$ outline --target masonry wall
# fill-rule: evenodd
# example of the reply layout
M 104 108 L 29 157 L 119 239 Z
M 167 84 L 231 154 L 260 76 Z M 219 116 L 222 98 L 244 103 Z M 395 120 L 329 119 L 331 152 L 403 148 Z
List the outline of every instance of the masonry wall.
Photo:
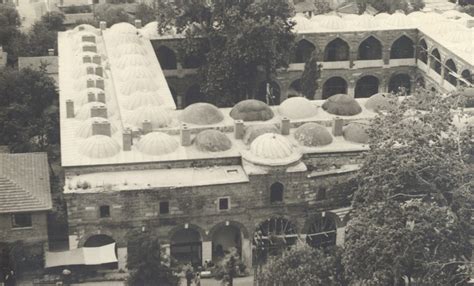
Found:
M 0 214 L 0 242 L 13 242 L 18 240 L 22 240 L 26 243 L 42 243 L 48 241 L 47 224 L 47 212 L 44 211 L 40 212 L 32 212 L 32 227 L 24 228 L 12 228 L 12 223 L 11 214 Z

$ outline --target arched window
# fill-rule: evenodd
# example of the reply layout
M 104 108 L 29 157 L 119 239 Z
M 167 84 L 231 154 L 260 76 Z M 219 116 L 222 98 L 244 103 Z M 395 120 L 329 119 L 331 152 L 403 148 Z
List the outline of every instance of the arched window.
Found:
M 445 68 L 444 75 L 444 79 L 451 83 L 452 85 L 457 86 L 457 78 L 451 74 L 452 72 L 457 74 L 457 69 L 456 65 L 453 60 L 449 59 L 448 59 L 445 64 L 444 70 Z
M 462 78 L 466 80 L 468 82 L 472 84 L 473 82 L 473 78 L 471 73 L 470 70 L 466 69 L 464 70 L 463 70 L 461 74 Z M 462 84 L 465 85 L 466 85 L 465 83 L 461 81 Z
M 372 60 L 381 59 L 382 57 L 382 46 L 381 42 L 374 37 L 372 36 L 371 36 L 366 39 L 359 45 L 358 54 L 358 59 L 361 60 Z
M 336 229 L 336 223 L 333 217 L 328 215 L 323 216 L 321 213 L 312 218 L 306 237 L 307 244 L 314 248 L 333 246 L 336 244 L 336 237 L 337 233 Z
M 325 48 L 324 55 L 324 61 L 330 62 L 333 61 L 348 61 L 349 59 L 349 51 L 350 49 L 348 43 L 343 40 L 339 38 L 337 38 L 329 42 Z
M 441 56 L 438 50 L 436 49 L 434 49 L 431 53 L 432 58 L 431 61 L 431 65 L 430 65 L 433 70 L 435 70 L 436 73 L 441 74 L 441 70 L 442 66 L 441 61 Z
M 396 59 L 413 58 L 415 53 L 414 44 L 412 40 L 408 37 L 404 35 L 403 35 L 395 41 L 392 45 L 390 53 L 390 58 L 392 59 Z
M 315 46 L 310 42 L 304 39 L 302 39 L 297 43 L 295 51 L 295 58 L 294 62 L 297 63 L 305 63 L 310 59 L 313 52 L 315 50 Z
M 283 202 L 283 198 L 284 188 L 283 184 L 279 183 L 280 182 L 276 182 L 270 186 L 270 202 L 273 203 Z
M 325 82 L 323 86 L 323 91 L 322 95 L 323 99 L 325 99 L 335 94 L 347 94 L 347 84 L 346 80 L 340 77 L 332 77 Z
M 419 60 L 426 64 L 428 63 L 428 47 L 426 41 L 423 39 L 422 39 L 419 44 L 419 49 L 418 56 Z
M 411 86 L 411 79 L 409 75 L 405 74 L 396 74 L 390 78 L 388 89 L 389 92 L 405 94 L 410 94 Z
M 177 65 L 176 56 L 173 50 L 165 46 L 159 46 L 156 50 L 156 54 L 161 67 L 164 70 L 168 70 L 177 69 Z
M 279 85 L 276 82 L 272 81 L 269 82 L 263 81 L 259 84 L 258 93 L 256 99 L 264 102 L 270 105 L 276 105 L 280 104 L 280 99 L 281 93 Z
M 355 97 L 358 98 L 370 97 L 372 95 L 378 93 L 379 85 L 379 79 L 374 76 L 372 76 L 368 75 L 370 76 L 365 76 L 359 79 L 356 84 L 355 91 Z

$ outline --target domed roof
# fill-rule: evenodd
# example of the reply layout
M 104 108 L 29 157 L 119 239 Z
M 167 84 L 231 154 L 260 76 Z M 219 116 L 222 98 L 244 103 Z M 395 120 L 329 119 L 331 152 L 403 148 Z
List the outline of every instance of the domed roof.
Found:
M 368 143 L 369 139 L 368 133 L 367 132 L 367 128 L 369 128 L 365 125 L 360 123 L 356 123 L 352 122 L 347 125 L 343 130 L 343 135 L 345 139 L 345 140 L 357 143 L 366 144 Z
M 224 117 L 222 113 L 218 108 L 211 104 L 207 103 L 194 103 L 185 108 L 180 114 L 179 119 L 184 122 L 199 125 L 205 125 L 216 124 L 222 121 Z
M 117 61 L 117 67 L 121 69 L 122 69 L 133 66 L 148 66 L 149 64 L 144 56 L 139 54 L 128 54 L 120 57 Z
M 356 26 L 365 29 L 371 29 L 379 27 L 379 24 L 376 22 L 374 17 L 370 15 L 366 14 L 363 14 L 354 19 L 353 22 Z
M 472 44 L 474 40 L 473 33 L 467 30 L 468 29 L 464 29 L 462 30 L 455 30 L 445 35 L 444 40 L 445 40 L 452 43 L 462 43 L 464 42 L 468 45 L 472 45 Z
M 83 105 L 89 103 L 89 98 L 88 93 L 93 93 L 94 95 L 94 100 L 91 102 L 99 102 L 98 99 L 98 95 L 100 92 L 104 92 L 105 91 L 95 88 L 89 88 L 85 90 L 91 90 L 93 91 L 85 92 L 81 92 L 74 100 L 75 106 L 77 106 L 78 107 Z M 105 93 L 105 102 L 109 102 L 111 96 Z
M 299 142 L 301 144 L 305 146 L 312 147 L 323 146 L 332 143 L 333 139 L 327 128 L 319 124 L 309 122 L 311 123 L 306 123 L 296 129 L 294 136 Z
M 126 109 L 133 110 L 134 110 L 142 106 L 159 106 L 163 103 L 160 97 L 156 93 L 152 92 L 146 92 L 138 91 L 140 92 L 135 92 L 129 96 L 123 99 L 123 103 L 122 107 Z
M 151 155 L 161 155 L 168 154 L 174 152 L 178 148 L 179 144 L 176 140 L 169 135 L 165 133 L 159 132 L 152 132 L 147 134 L 140 139 L 136 145 L 138 150 L 143 153 Z
M 143 121 L 147 120 L 151 122 L 153 128 L 160 128 L 168 126 L 172 121 L 170 114 L 164 109 L 158 106 L 146 105 L 147 106 L 142 106 L 132 111 L 126 116 L 125 121 L 126 123 L 134 126 L 140 128 L 142 127 Z
M 96 39 L 96 34 L 94 32 L 88 31 L 79 31 L 75 33 L 74 32 L 73 36 L 75 43 L 78 44 L 82 42 L 83 42 L 83 37 L 94 37 L 92 38 Z
M 323 27 L 330 30 L 340 30 L 345 28 L 346 26 L 346 22 L 340 17 L 333 15 L 327 15 L 319 21 L 319 24 Z
M 120 91 L 123 95 L 130 95 L 135 92 L 139 91 L 148 92 L 157 91 L 159 88 L 155 82 L 153 80 L 144 78 L 133 78 L 133 79 L 123 82 Z
M 80 124 L 75 133 L 77 137 L 87 138 L 91 136 L 92 136 L 92 126 L 94 122 L 98 122 L 103 123 L 109 122 L 110 123 L 109 120 L 105 118 L 99 117 L 93 117 L 88 119 L 87 119 Z M 111 129 L 111 134 L 113 134 L 117 132 L 117 128 L 114 124 L 110 124 Z
M 263 134 L 269 133 L 273 133 L 278 134 L 280 133 L 279 129 L 274 125 L 251 125 L 245 129 L 245 134 L 243 138 L 243 140 L 245 144 L 250 144 L 258 137 Z
M 379 20 L 380 19 L 386 19 L 390 17 L 391 15 L 387 13 L 383 12 L 381 13 L 380 13 L 374 16 L 375 18 L 375 19 Z
M 87 75 L 87 68 L 90 67 L 96 69 L 94 68 L 100 66 L 94 63 L 83 63 L 81 58 L 81 60 L 80 62 L 73 70 L 72 68 L 71 76 L 74 80 L 80 78 L 81 78 Z
M 114 111 L 103 103 L 99 102 L 89 102 L 89 103 L 82 105 L 76 113 L 75 119 L 76 118 L 81 120 L 85 120 L 91 117 L 91 109 L 94 107 L 107 107 L 107 111 L 108 117 L 110 117 L 114 115 Z
M 442 22 L 445 22 L 446 19 L 439 14 L 437 13 L 427 13 L 419 12 L 415 12 L 408 15 L 411 19 L 425 24 L 430 24 Z
M 291 119 L 300 119 L 307 118 L 315 116 L 317 112 L 317 108 L 307 98 L 303 97 L 293 97 L 287 99 L 280 104 L 279 109 L 281 114 Z
M 387 109 L 388 108 L 390 104 L 389 97 L 390 93 L 378 93 L 373 95 L 366 101 L 365 106 L 367 109 L 375 111 Z
M 299 153 L 285 137 L 279 134 L 271 133 L 267 133 L 262 135 L 261 135 L 254 140 L 250 146 L 250 151 L 243 154 L 245 160 L 256 164 L 274 166 L 288 165 L 297 161 L 301 158 L 301 153 Z
M 116 57 L 120 57 L 128 55 L 146 55 L 146 51 L 144 47 L 139 44 L 135 43 L 121 43 L 123 44 L 117 46 L 114 53 Z
M 84 76 L 76 79 L 74 83 L 74 89 L 77 91 L 81 91 L 87 88 L 87 81 L 89 80 L 93 80 L 94 82 L 97 80 L 102 79 L 104 78 L 94 74 L 87 74 Z
M 337 115 L 341 115 L 348 116 L 359 114 L 362 110 L 358 103 L 353 97 L 346 94 L 337 94 L 330 97 L 323 103 L 322 108 L 329 113 Z
M 433 32 L 433 33 L 437 33 L 435 35 L 439 36 L 443 36 L 452 33 L 454 30 L 453 24 L 445 21 L 446 22 L 438 22 L 432 23 L 429 25 L 427 25 L 426 29 Z M 459 25 L 458 27 L 455 28 L 459 28 Z
M 274 114 L 270 107 L 265 103 L 261 101 L 253 99 L 250 99 L 241 101 L 234 106 L 231 111 L 230 114 L 231 117 L 236 120 L 251 121 L 265 121 L 273 118 Z
M 102 135 L 94 135 L 90 137 L 79 143 L 79 153 L 88 157 L 93 158 L 105 158 L 112 157 L 119 153 L 120 149 L 120 146 L 115 140 L 108 136 Z
M 143 78 L 154 78 L 155 76 L 151 70 L 147 67 L 141 66 L 129 66 L 119 71 L 120 79 L 123 81 L 132 79 Z
M 411 18 L 407 17 L 405 14 L 401 13 L 395 13 L 391 15 L 388 18 L 383 20 L 386 25 L 397 28 L 403 28 L 411 26 L 415 25 L 414 24 Z
M 99 30 L 93 26 L 88 24 L 79 24 L 81 25 L 77 25 L 73 30 L 75 32 L 79 32 L 86 31 L 84 32 L 94 33 L 95 35 L 99 35 Z
M 158 22 L 156 21 L 154 21 L 147 24 L 141 29 L 141 33 L 145 36 L 149 37 L 158 36 Z
M 295 27 L 298 32 L 309 31 L 313 30 L 313 26 L 310 20 L 303 15 L 299 13 L 294 16 L 293 18 L 296 24 Z
M 118 23 L 111 26 L 110 31 L 114 33 L 115 34 L 136 34 L 137 32 L 137 28 L 129 23 L 123 22 L 120 23 Z
M 85 47 L 90 48 L 94 47 L 97 48 L 97 47 L 96 43 L 90 42 L 81 42 L 75 46 L 75 52 L 77 53 L 81 53 Z
M 212 129 L 208 129 L 200 132 L 194 139 L 194 143 L 197 149 L 206 152 L 217 152 L 229 150 L 232 146 L 232 142 L 225 134 L 220 131 Z
M 119 45 L 123 43 L 140 43 L 140 38 L 139 40 L 138 34 L 121 34 L 118 36 L 116 36 L 109 38 L 109 42 L 114 45 Z

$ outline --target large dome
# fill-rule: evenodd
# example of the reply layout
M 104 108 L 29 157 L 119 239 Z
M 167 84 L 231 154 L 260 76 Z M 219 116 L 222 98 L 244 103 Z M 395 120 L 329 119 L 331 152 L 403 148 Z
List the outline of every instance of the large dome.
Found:
M 378 28 L 379 26 L 374 17 L 370 15 L 366 14 L 362 14 L 364 15 L 361 15 L 356 18 L 354 18 L 353 23 L 358 27 L 365 29 L 371 29 Z
M 124 34 L 136 34 L 137 32 L 137 31 L 136 27 L 131 24 L 124 22 L 120 23 L 118 23 L 111 26 L 110 31 L 115 34 L 117 35 Z
M 149 64 L 144 56 L 139 54 L 128 54 L 120 57 L 117 61 L 117 67 L 121 69 L 124 69 L 128 67 L 135 66 L 145 67 L 149 65 Z
M 244 100 L 236 104 L 231 110 L 230 115 L 234 120 L 253 121 L 265 121 L 273 118 L 274 114 L 270 107 L 265 103 L 261 101 L 253 99 L 247 99 L 249 100 Z
M 208 129 L 210 130 L 205 130 L 200 132 L 194 139 L 194 143 L 197 149 L 206 152 L 217 152 L 229 150 L 232 146 L 232 142 L 225 134 L 220 131 L 212 129 Z
M 145 36 L 149 38 L 158 36 L 158 22 L 156 21 L 154 21 L 147 24 L 141 29 L 141 33 Z
M 168 112 L 164 109 L 158 106 L 146 105 L 148 106 L 142 106 L 132 111 L 126 116 L 125 121 L 126 123 L 136 127 L 141 128 L 144 121 L 146 120 L 150 121 L 154 129 L 168 126 L 172 121 L 172 119 Z
M 222 113 L 218 108 L 211 104 L 207 103 L 194 103 L 185 108 L 180 115 L 179 119 L 184 122 L 192 124 L 201 125 L 205 125 L 216 124 L 222 121 L 224 117 Z
M 302 145 L 310 147 L 323 146 L 332 143 L 333 139 L 326 127 L 316 123 L 307 123 L 297 128 L 295 132 L 294 136 L 298 141 Z
M 163 104 L 162 100 L 161 99 L 156 92 L 145 92 L 139 91 L 131 94 L 130 96 L 123 98 L 123 108 L 130 110 L 134 110 L 140 107 L 145 106 L 159 106 Z
M 128 55 L 146 55 L 146 51 L 142 45 L 135 43 L 124 43 L 115 48 L 115 56 L 120 57 Z
M 298 14 L 292 19 L 294 20 L 296 24 L 295 27 L 298 32 L 309 31 L 311 31 L 313 28 L 312 22 L 303 15 L 299 14 Z
M 81 63 L 76 66 L 72 71 L 71 74 L 73 79 L 76 79 L 81 78 L 87 75 L 87 68 L 93 68 L 95 71 L 95 68 L 100 66 L 94 63 L 83 63 L 81 58 Z
M 250 144 L 258 137 L 263 134 L 270 133 L 281 133 L 275 125 L 253 125 L 246 128 L 245 133 L 243 140 L 245 144 Z
M 344 20 L 340 17 L 333 15 L 328 15 L 323 18 L 322 17 L 320 22 L 319 20 L 319 24 L 323 27 L 330 30 L 341 30 L 345 28 L 346 26 L 346 24 Z
M 120 149 L 120 146 L 115 140 L 108 136 L 102 135 L 95 135 L 90 137 L 79 143 L 79 151 L 81 154 L 91 158 L 105 158 L 112 157 L 119 153 Z
M 137 148 L 140 152 L 151 155 L 162 155 L 174 152 L 178 148 L 179 144 L 174 138 L 165 133 L 159 132 L 151 132 L 144 136 L 139 140 L 137 144 Z
M 366 101 L 365 106 L 368 109 L 373 111 L 386 110 L 390 105 L 389 93 L 378 93 L 373 95 Z
M 244 154 L 244 158 L 248 161 L 256 164 L 274 166 L 288 165 L 297 161 L 301 158 L 301 153 L 299 153 L 285 137 L 279 134 L 271 133 L 267 133 L 262 135 L 261 135 L 254 140 L 250 146 L 250 151 L 245 153 Z
M 107 108 L 107 107 L 104 103 L 98 102 L 90 102 L 85 104 L 76 112 L 76 113 L 75 117 L 78 119 L 83 120 L 87 119 L 91 117 L 91 110 L 94 106 L 95 107 Z M 107 109 L 107 113 L 108 117 L 110 117 L 114 115 L 113 109 L 109 108 Z
M 93 135 L 92 128 L 93 123 L 97 122 L 102 123 L 110 123 L 111 133 L 112 134 L 113 134 L 118 131 L 117 130 L 116 126 L 113 124 L 108 121 L 110 120 L 100 117 L 92 117 L 82 122 L 76 130 L 76 133 L 75 133 L 77 137 L 87 138 L 92 136 Z
M 317 112 L 317 108 L 307 98 L 303 97 L 294 97 L 286 99 L 279 107 L 279 110 L 281 114 L 291 119 L 300 119 L 307 118 L 315 116 Z
M 122 87 L 121 85 L 120 92 L 124 95 L 130 95 L 135 92 L 139 91 L 148 92 L 157 91 L 159 88 L 155 82 L 153 80 L 144 78 L 136 78 L 123 82 L 122 83 Z
M 357 143 L 366 144 L 368 143 L 369 139 L 369 137 L 367 131 L 367 126 L 363 124 L 359 123 L 349 123 L 343 130 L 343 135 L 345 139 L 345 140 Z
M 93 90 L 95 91 L 83 92 L 79 93 L 74 99 L 74 103 L 75 103 L 77 107 L 81 106 L 90 102 L 99 102 L 98 94 L 100 93 L 104 93 L 105 95 L 105 102 L 109 102 L 110 98 L 110 95 L 107 94 L 102 90 L 94 88 L 90 88 L 85 90 Z M 90 101 L 89 100 L 89 93 L 92 93 L 94 96 L 94 100 Z
M 360 106 L 354 98 L 346 94 L 337 94 L 330 97 L 323 103 L 322 108 L 329 113 L 337 115 L 348 116 L 359 114 L 362 110 Z
M 155 76 L 151 70 L 147 67 L 137 66 L 129 66 L 119 71 L 120 73 L 120 78 L 123 82 L 124 81 L 132 79 L 140 79 L 138 78 L 145 79 L 149 79 L 154 77 Z
M 87 88 L 87 83 L 90 79 L 91 80 L 94 82 L 95 85 L 95 81 L 103 79 L 103 77 L 98 76 L 94 74 L 86 74 L 86 75 L 82 77 L 75 80 L 74 85 L 74 89 L 77 91 L 81 91 Z
M 79 24 L 81 25 L 77 25 L 73 30 L 75 32 L 83 32 L 81 31 L 92 33 L 96 35 L 99 35 L 99 30 L 93 26 L 88 24 Z
M 414 26 L 414 24 L 411 18 L 402 13 L 395 13 L 389 16 L 388 19 L 383 19 L 383 23 L 389 26 L 396 28 L 404 28 Z

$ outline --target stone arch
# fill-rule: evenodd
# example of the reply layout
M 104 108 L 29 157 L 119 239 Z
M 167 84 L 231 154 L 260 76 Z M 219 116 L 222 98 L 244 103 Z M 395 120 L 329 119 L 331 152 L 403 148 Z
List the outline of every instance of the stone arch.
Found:
M 355 92 L 355 97 L 358 98 L 363 98 L 370 97 L 370 96 L 379 92 L 380 81 L 376 76 L 370 75 L 365 75 L 358 79 L 356 83 Z
M 176 227 L 171 231 L 169 235 L 170 247 L 170 251 L 171 255 L 178 263 L 182 264 L 186 264 L 190 263 L 194 266 L 202 266 L 202 242 L 204 239 L 202 229 L 195 225 L 188 224 L 186 229 L 186 225 L 182 226 Z
M 329 78 L 324 82 L 322 92 L 322 99 L 326 99 L 332 95 L 342 93 L 347 94 L 348 86 L 348 85 L 347 81 L 343 78 L 339 76 L 336 76 Z
M 296 244 L 298 235 L 296 225 L 286 218 L 282 216 L 274 216 L 260 223 L 256 226 L 253 244 L 258 254 L 258 257 L 264 260 L 269 256 L 281 254 L 284 250 L 293 245 Z
M 256 98 L 256 99 L 264 102 L 270 105 L 278 105 L 280 104 L 281 94 L 281 88 L 279 84 L 276 80 L 270 80 L 269 82 L 265 81 L 260 82 L 258 86 L 258 92 Z M 269 85 L 266 84 L 268 83 Z
M 431 52 L 431 62 L 430 66 L 436 73 L 441 74 L 442 66 L 441 56 L 437 48 L 434 48 Z
M 186 106 L 190 105 L 194 103 L 201 102 L 205 102 L 206 100 L 204 93 L 202 93 L 199 85 L 197 84 L 192 84 L 186 91 L 185 96 L 185 100 Z
M 410 94 L 411 90 L 411 76 L 405 73 L 396 73 L 398 74 L 393 74 L 390 78 L 388 86 L 388 91 L 396 93 L 401 92 L 403 95 L 403 93 Z
M 457 86 L 457 78 L 449 73 L 453 72 L 457 74 L 457 67 L 455 63 L 452 59 L 448 59 L 445 63 L 444 68 L 444 79 L 446 80 L 454 86 Z
M 337 61 L 348 61 L 350 57 L 350 47 L 348 43 L 344 40 L 338 37 L 327 44 L 324 50 L 324 61 L 328 62 Z
M 212 242 L 212 258 L 214 262 L 218 262 L 219 260 L 223 258 L 224 254 L 232 248 L 236 248 L 240 257 L 242 257 L 242 250 L 244 246 L 243 243 L 244 239 L 249 239 L 249 235 L 247 229 L 240 223 L 233 221 L 225 221 L 217 224 L 213 226 L 209 233 L 209 237 Z
M 100 235 L 104 235 L 109 237 L 113 239 L 114 236 L 112 232 L 106 229 L 102 229 L 93 232 L 86 235 L 81 238 L 78 244 L 80 247 L 84 247 L 85 242 L 90 238 L 94 236 Z
M 196 231 L 200 234 L 201 239 L 205 240 L 208 238 L 205 231 L 199 226 L 195 224 L 187 223 L 185 224 L 181 224 L 171 229 L 168 233 L 168 238 L 170 242 L 171 240 L 171 239 L 175 233 L 184 228 L 185 230 L 186 228 L 186 224 L 188 229 L 192 229 Z
M 373 60 L 382 59 L 382 51 L 383 47 L 381 41 L 372 35 L 363 40 L 359 45 L 358 50 L 358 60 Z
M 209 230 L 208 237 L 211 238 L 214 234 L 216 230 L 220 227 L 230 225 L 234 226 L 240 229 L 245 239 L 246 238 L 250 238 L 250 233 L 245 225 L 237 221 L 230 220 L 228 221 L 223 221 L 216 224 Z
M 428 53 L 429 49 L 427 44 L 424 38 L 419 41 L 418 58 L 419 60 L 426 64 L 428 63 Z
M 336 245 L 337 230 L 338 224 L 340 220 L 338 216 L 330 212 L 326 212 L 322 213 L 319 213 L 312 216 L 306 220 L 305 225 L 306 243 L 314 248 L 327 247 Z
M 106 234 L 96 234 L 88 237 L 85 241 L 83 247 L 99 247 L 111 244 L 117 242 L 112 238 L 113 237 Z M 118 267 L 118 262 L 113 262 L 111 263 L 101 264 L 97 266 L 98 268 L 105 269 L 117 269 Z M 115 244 L 115 256 L 116 260 L 118 258 L 117 251 L 117 244 Z
M 390 53 L 390 59 L 398 59 L 413 58 L 415 55 L 415 50 L 414 43 L 412 39 L 405 35 L 403 35 L 400 37 L 392 43 Z
M 296 45 L 294 57 L 294 63 L 306 63 L 311 57 L 316 48 L 314 44 L 313 44 L 309 41 L 305 39 L 301 39 Z
M 468 69 L 466 69 L 461 72 L 461 77 L 471 84 L 473 83 L 473 77 L 471 71 Z M 462 84 L 465 85 L 466 85 L 465 83 L 461 81 Z
M 177 63 L 176 54 L 173 50 L 166 46 L 162 45 L 156 49 L 156 54 L 161 67 L 164 70 L 170 70 L 177 69 Z
M 270 187 L 270 203 L 274 203 L 283 202 L 284 198 L 285 187 L 284 186 L 281 182 L 274 182 Z

